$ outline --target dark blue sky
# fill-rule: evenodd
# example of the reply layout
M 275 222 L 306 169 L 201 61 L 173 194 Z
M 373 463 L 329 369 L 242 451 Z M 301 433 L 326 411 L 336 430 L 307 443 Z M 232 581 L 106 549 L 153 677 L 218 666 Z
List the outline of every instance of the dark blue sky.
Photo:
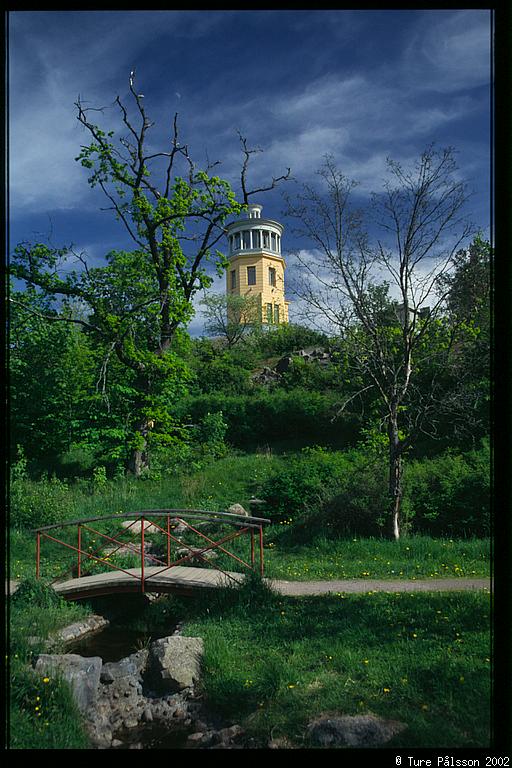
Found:
M 408 165 L 432 142 L 457 148 L 460 173 L 474 191 L 470 212 L 475 223 L 487 233 L 489 225 L 490 133 L 490 12 L 486 10 L 434 10 L 205 11 L 111 11 L 11 12 L 9 22 L 10 243 L 51 235 L 55 245 L 72 242 L 98 262 L 110 248 L 131 246 L 121 225 L 99 208 L 107 206 L 100 190 L 89 190 L 86 171 L 74 160 L 87 137 L 76 119 L 74 103 L 78 95 L 92 106 L 111 106 L 117 94 L 126 98 L 129 72 L 135 68 L 137 89 L 144 93 L 147 112 L 156 123 L 152 133 L 155 148 L 163 149 L 174 112 L 179 112 L 182 138 L 199 164 L 207 159 L 223 161 L 217 171 L 237 189 L 241 159 L 237 129 L 247 136 L 250 145 L 266 150 L 252 164 L 253 184 L 283 173 L 289 165 L 298 184 L 312 180 L 326 153 L 333 155 L 344 174 L 361 182 L 361 196 L 380 188 L 389 156 Z M 264 214 L 282 220 L 283 204 L 279 192 L 263 196 Z M 282 242 L 284 251 L 297 245 L 288 227 Z M 108 107 L 104 118 L 114 127 L 117 112 Z

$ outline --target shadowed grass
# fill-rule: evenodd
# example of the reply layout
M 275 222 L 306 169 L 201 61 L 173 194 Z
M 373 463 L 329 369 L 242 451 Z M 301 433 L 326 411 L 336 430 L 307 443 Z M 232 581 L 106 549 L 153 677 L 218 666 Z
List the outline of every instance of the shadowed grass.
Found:
M 308 721 L 322 712 L 353 714 L 368 712 L 407 723 L 409 729 L 392 741 L 395 746 L 427 747 L 488 746 L 490 737 L 490 651 L 489 624 L 490 598 L 486 593 L 336 595 L 319 598 L 285 598 L 275 595 L 263 601 L 242 596 L 238 601 L 228 593 L 211 597 L 208 605 L 183 605 L 187 617 L 186 634 L 204 636 L 206 649 L 203 680 L 204 694 L 211 710 L 241 723 L 264 747 L 270 737 L 285 736 L 299 746 L 310 746 L 305 733 Z

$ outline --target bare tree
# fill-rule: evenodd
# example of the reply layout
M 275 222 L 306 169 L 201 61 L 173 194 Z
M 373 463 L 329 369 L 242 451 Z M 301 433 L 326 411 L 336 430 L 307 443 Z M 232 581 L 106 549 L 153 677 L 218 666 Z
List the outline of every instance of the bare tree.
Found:
M 326 319 L 343 340 L 354 368 L 354 380 L 358 385 L 339 410 L 364 392 L 372 390 L 378 402 L 380 415 L 387 436 L 389 467 L 389 509 L 390 531 L 395 539 L 400 537 L 402 486 L 402 457 L 419 431 L 427 431 L 434 425 L 439 389 L 437 383 L 447 352 L 454 342 L 454 329 L 440 322 L 447 292 L 439 292 L 440 277 L 451 268 L 454 255 L 472 230 L 463 215 L 468 194 L 464 183 L 457 179 L 454 152 L 451 148 L 438 151 L 431 145 L 425 150 L 412 170 L 405 170 L 396 162 L 388 160 L 389 177 L 382 193 L 373 195 L 370 210 L 372 223 L 381 233 L 373 244 L 363 225 L 363 214 L 351 206 L 351 194 L 356 184 L 341 174 L 331 157 L 327 157 L 319 173 L 322 184 L 321 191 L 306 185 L 295 201 L 288 198 L 288 214 L 299 222 L 297 232 L 313 244 L 313 252 L 296 253 L 302 268 L 302 278 L 296 291 L 312 314 Z M 427 386 L 423 375 L 422 387 L 418 387 L 418 373 L 428 365 L 431 379 Z
M 221 337 L 226 343 L 228 348 L 232 348 L 243 339 L 247 337 L 248 333 L 261 326 L 261 305 L 258 296 L 243 296 L 224 294 L 209 294 L 200 303 L 204 308 L 205 322 L 205 330 L 210 335 Z

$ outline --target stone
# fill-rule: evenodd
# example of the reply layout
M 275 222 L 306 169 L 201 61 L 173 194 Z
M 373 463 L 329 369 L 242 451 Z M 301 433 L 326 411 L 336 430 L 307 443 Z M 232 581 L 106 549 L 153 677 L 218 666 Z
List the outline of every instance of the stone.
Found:
M 268 749 L 292 749 L 296 747 L 285 737 L 277 737 L 279 738 L 271 739 L 268 743 Z
M 154 641 L 150 647 L 150 668 L 158 688 L 172 692 L 192 687 L 199 679 L 201 670 L 201 663 L 204 650 L 204 644 L 202 638 L 194 638 L 178 636 L 171 636 Z
M 247 512 L 243 506 L 238 503 L 233 503 L 227 510 L 228 513 L 236 515 L 245 516 L 249 516 L 249 512 Z
M 135 534 L 141 534 L 142 526 L 142 521 L 129 521 L 123 521 L 121 525 L 125 529 L 129 529 L 129 532 Z M 155 525 L 146 519 L 144 522 L 144 531 L 147 531 L 151 533 L 161 532 L 160 528 Z
M 279 360 L 275 366 L 275 371 L 280 374 L 285 373 L 290 367 L 292 363 L 292 356 L 285 356 Z
M 226 745 L 230 744 L 232 740 L 243 734 L 244 732 L 243 728 L 239 725 L 236 724 L 229 727 L 224 728 L 218 731 L 216 735 L 219 743 Z
M 69 683 L 78 708 L 83 714 L 88 715 L 94 710 L 98 696 L 98 690 L 102 665 L 102 659 L 98 657 L 84 658 L 75 654 L 63 654 L 59 655 L 41 654 L 36 661 L 35 668 L 39 674 L 48 676 L 59 674 Z
M 142 718 L 145 722 L 152 722 L 153 720 L 153 713 L 150 706 L 146 706 L 143 711 Z
M 406 729 L 407 725 L 398 721 L 383 719 L 371 713 L 362 715 L 349 716 L 343 715 L 323 715 L 308 723 L 307 733 L 312 742 L 323 747 L 347 746 L 352 747 L 372 747 L 384 744 L 391 740 L 394 736 Z
M 118 662 L 108 662 L 103 665 L 100 679 L 102 683 L 107 684 L 123 680 L 134 688 L 140 680 L 148 662 L 149 652 L 146 648 L 122 659 Z

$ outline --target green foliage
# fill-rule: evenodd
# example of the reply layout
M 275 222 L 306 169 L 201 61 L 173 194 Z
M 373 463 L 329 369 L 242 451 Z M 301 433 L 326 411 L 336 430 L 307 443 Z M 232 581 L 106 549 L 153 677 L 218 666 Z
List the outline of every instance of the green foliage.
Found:
M 284 467 L 264 484 L 260 492 L 273 520 L 292 520 L 318 509 L 323 501 L 330 497 L 347 467 L 342 454 L 330 452 L 320 447 L 303 449 L 300 454 L 288 457 Z
M 10 485 L 10 501 L 9 514 L 11 527 L 22 529 L 29 528 L 29 529 L 52 524 L 61 520 L 72 518 L 75 511 L 74 503 L 67 484 L 54 476 L 50 477 L 44 476 L 38 483 L 25 479 L 14 479 Z
M 218 456 L 225 454 L 226 448 L 224 441 L 228 425 L 224 420 L 222 410 L 214 413 L 207 413 L 201 421 L 199 425 L 199 437 L 200 443 L 204 446 L 207 451 L 213 455 Z
M 222 411 L 228 427 L 226 438 L 229 443 L 238 447 L 250 447 L 266 445 L 285 440 L 312 443 L 354 444 L 357 435 L 358 423 L 353 414 L 344 414 L 334 422 L 333 417 L 336 412 L 337 399 L 335 393 L 326 393 L 296 388 L 295 389 L 255 390 L 252 395 L 226 395 L 219 393 L 186 398 L 180 403 L 177 412 L 180 417 L 197 424 L 208 412 Z
M 282 324 L 267 331 L 262 331 L 255 343 L 260 352 L 268 356 L 290 354 L 294 351 L 312 346 L 327 346 L 330 342 L 326 335 L 305 326 L 293 324 Z
M 10 749 L 30 749 L 36 751 L 47 749 L 86 749 L 90 746 L 81 717 L 68 684 L 57 677 L 43 677 L 17 659 L 13 659 L 10 666 L 10 709 L 8 743 Z
M 64 600 L 49 586 L 40 580 L 25 578 L 19 585 L 17 590 L 11 598 L 11 604 L 15 607 L 25 607 L 30 606 L 33 608 L 38 608 L 42 610 L 62 606 L 66 604 Z
M 486 536 L 490 532 L 490 500 L 491 496 L 490 481 L 490 450 L 488 441 L 484 441 L 480 449 L 461 455 L 454 455 L 449 452 L 431 459 L 412 462 L 406 466 L 404 480 L 405 490 L 414 518 L 414 531 L 433 535 Z

